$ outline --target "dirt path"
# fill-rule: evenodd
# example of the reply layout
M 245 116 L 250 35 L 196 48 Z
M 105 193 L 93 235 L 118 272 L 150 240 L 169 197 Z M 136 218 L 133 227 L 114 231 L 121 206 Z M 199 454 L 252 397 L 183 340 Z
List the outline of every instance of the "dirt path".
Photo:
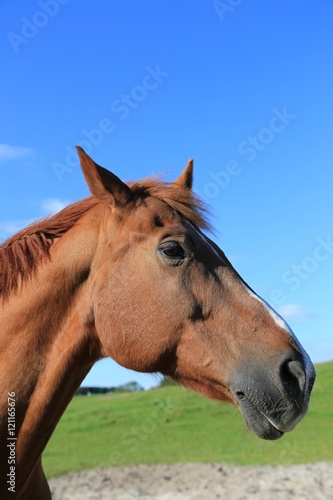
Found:
M 225 499 L 232 500 L 249 500 L 253 499 L 274 500 L 298 499 L 325 500 L 333 499 L 333 462 L 302 465 L 281 466 L 239 467 L 223 464 L 193 464 L 147 465 L 128 467 L 119 467 L 84 471 L 49 480 L 54 500 L 132 500 L 136 499 L 147 500 L 188 500 L 192 499 L 203 500 Z

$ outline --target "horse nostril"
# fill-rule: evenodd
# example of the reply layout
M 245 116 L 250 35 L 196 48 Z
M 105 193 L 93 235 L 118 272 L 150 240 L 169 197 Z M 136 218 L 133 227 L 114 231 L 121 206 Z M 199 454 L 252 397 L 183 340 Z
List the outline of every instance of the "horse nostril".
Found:
M 303 392 L 304 388 L 305 388 L 306 378 L 305 372 L 301 362 L 292 360 L 289 359 L 282 364 L 280 370 L 280 374 L 282 382 L 288 392 L 291 393 L 298 389 L 299 391 Z
M 305 373 L 301 363 L 298 361 L 290 361 L 288 365 L 288 368 L 291 373 L 292 374 L 299 379 L 301 378 L 305 380 Z

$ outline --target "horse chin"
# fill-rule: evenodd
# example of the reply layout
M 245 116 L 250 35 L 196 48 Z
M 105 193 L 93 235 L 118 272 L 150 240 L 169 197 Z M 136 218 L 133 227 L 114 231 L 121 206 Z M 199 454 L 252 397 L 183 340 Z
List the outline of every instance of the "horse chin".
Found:
M 275 440 L 280 439 L 284 435 L 284 431 L 278 429 L 268 416 L 263 413 L 257 408 L 243 401 L 237 404 L 241 412 L 247 426 L 257 437 L 267 440 Z
M 254 433 L 257 437 L 267 440 L 276 440 L 281 438 L 285 432 L 277 428 L 271 419 L 249 401 L 244 395 L 241 397 L 234 396 L 227 386 L 214 382 L 207 383 L 187 378 L 182 378 L 174 377 L 174 380 L 190 389 L 200 393 L 209 398 L 223 402 L 228 402 L 236 405 L 239 409 L 249 430 Z

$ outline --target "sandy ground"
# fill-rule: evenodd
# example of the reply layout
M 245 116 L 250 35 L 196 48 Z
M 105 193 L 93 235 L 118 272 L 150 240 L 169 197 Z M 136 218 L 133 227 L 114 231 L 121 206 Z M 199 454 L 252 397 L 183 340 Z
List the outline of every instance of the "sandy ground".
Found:
M 147 465 L 128 467 L 117 467 L 106 469 L 97 469 L 68 474 L 62 477 L 50 479 L 49 483 L 52 491 L 54 500 L 131 500 L 135 499 L 148 500 L 187 500 L 191 499 L 206 500 L 220 499 L 239 500 L 259 499 L 266 500 L 306 499 L 317 500 L 333 500 L 333 462 L 302 465 L 281 466 L 239 467 L 223 464 L 193 464 Z

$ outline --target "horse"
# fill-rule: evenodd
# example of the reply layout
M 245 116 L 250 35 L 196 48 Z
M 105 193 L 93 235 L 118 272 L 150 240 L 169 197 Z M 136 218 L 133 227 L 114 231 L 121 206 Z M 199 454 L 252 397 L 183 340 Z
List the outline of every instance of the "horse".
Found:
M 0 361 L 1 497 L 29 499 L 51 499 L 51 493 L 42 468 L 41 455 L 58 422 L 82 381 L 96 361 L 108 356 L 124 367 L 141 372 L 162 374 L 185 386 L 213 399 L 232 403 L 239 408 L 249 429 L 262 439 L 275 440 L 294 429 L 307 412 L 315 371 L 311 360 L 287 324 L 241 277 L 221 249 L 207 235 L 210 228 L 205 203 L 192 191 L 193 163 L 191 159 L 175 182 L 165 182 L 156 177 L 126 184 L 108 170 L 96 164 L 81 148 L 77 147 L 81 168 L 92 195 L 65 208 L 57 214 L 32 224 L 11 237 L 0 246 L 0 292 L 1 298 Z

